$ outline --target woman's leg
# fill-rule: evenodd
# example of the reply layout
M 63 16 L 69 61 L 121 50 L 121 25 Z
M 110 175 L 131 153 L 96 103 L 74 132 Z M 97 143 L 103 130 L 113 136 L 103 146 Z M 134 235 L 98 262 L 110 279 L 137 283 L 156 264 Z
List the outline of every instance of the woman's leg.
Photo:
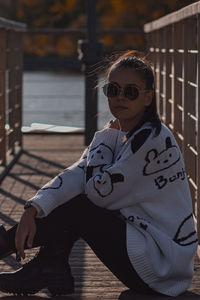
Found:
M 37 233 L 35 239 L 35 243 L 44 244 L 48 244 L 55 243 L 55 239 L 61 239 L 65 230 L 70 230 L 74 234 L 82 237 L 87 242 L 98 257 L 111 271 L 115 276 L 129 288 L 138 292 L 149 293 L 155 293 L 143 281 L 137 274 L 130 262 L 126 248 L 126 225 L 123 220 L 118 217 L 114 212 L 94 205 L 85 195 L 79 195 L 63 205 L 57 208 L 45 218 L 36 220 L 37 228 Z
M 32 260 L 31 260 L 16 271 L 12 272 L 4 272 L 0 273 L 0 290 L 8 293 L 12 293 L 21 295 L 34 294 L 44 288 L 48 288 L 48 289 L 52 296 L 70 294 L 74 292 L 74 281 L 68 261 L 68 258 L 72 248 L 78 237 L 73 234 L 69 231 L 65 231 L 57 239 L 57 235 L 50 243 L 43 243 L 43 241 L 35 240 L 34 247 L 41 246 L 39 252 L 38 251 Z M 0 248 L 3 248 L 7 251 L 2 251 L 2 258 L 16 251 L 14 243 L 17 224 L 7 232 L 2 227 L 0 234 Z

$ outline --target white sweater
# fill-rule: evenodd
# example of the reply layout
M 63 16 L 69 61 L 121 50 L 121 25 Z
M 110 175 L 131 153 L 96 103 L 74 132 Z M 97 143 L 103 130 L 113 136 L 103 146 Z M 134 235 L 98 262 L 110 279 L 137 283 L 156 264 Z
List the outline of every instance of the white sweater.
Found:
M 172 134 L 166 126 L 162 124 L 161 133 L 155 137 L 155 132 L 147 122 L 120 146 L 118 136 L 120 132 L 115 129 L 106 129 L 96 132 L 94 139 L 78 161 L 44 186 L 31 200 L 36 206 L 41 208 L 45 217 L 55 208 L 81 193 L 85 193 L 90 200 L 95 204 L 110 210 L 120 210 L 122 217 L 127 225 L 127 250 L 131 263 L 141 278 L 154 290 L 170 296 L 176 296 L 185 291 L 190 285 L 193 275 L 193 261 L 197 246 L 197 237 L 194 227 L 192 211 L 192 203 L 182 155 Z

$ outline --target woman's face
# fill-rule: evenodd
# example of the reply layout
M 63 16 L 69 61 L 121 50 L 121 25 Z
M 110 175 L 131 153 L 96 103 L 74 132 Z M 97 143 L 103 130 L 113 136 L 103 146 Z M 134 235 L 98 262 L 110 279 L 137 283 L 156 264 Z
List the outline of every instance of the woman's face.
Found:
M 150 105 L 153 97 L 153 91 L 139 93 L 138 97 L 134 100 L 130 100 L 124 97 L 123 89 L 129 84 L 133 84 L 140 90 L 146 90 L 146 86 L 145 82 L 139 74 L 136 69 L 130 68 L 117 67 L 112 69 L 108 77 L 108 81 L 115 83 L 120 86 L 122 90 L 118 96 L 110 98 L 108 96 L 108 102 L 110 110 L 114 117 L 119 120 L 120 125 L 122 131 L 129 131 L 135 127 L 139 123 L 143 116 L 145 111 L 146 107 Z

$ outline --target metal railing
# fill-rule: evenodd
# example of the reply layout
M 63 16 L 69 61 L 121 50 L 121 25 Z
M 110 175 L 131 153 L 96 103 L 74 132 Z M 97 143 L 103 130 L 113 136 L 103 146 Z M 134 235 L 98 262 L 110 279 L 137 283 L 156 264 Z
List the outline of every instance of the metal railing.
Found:
M 183 154 L 186 166 L 193 202 L 193 208 L 196 219 L 197 230 L 200 244 L 200 98 L 200 10 L 200 3 L 197 2 L 182 9 L 145 25 L 144 30 L 147 36 L 147 43 L 154 69 L 156 78 L 156 93 L 158 102 L 159 112 L 163 122 L 172 130 Z
M 23 31 L 26 29 L 24 24 L 0 18 L 0 180 L 1 180 L 19 156 L 22 150 L 22 135 L 21 131 L 22 121 L 22 83 L 23 61 Z

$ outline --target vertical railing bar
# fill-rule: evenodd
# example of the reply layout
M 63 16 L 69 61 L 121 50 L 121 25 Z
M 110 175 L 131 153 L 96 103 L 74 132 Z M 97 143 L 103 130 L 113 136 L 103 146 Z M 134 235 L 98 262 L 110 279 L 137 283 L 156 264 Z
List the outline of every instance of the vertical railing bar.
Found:
M 174 122 L 175 116 L 175 63 L 174 46 L 174 24 L 171 25 L 172 41 L 172 45 L 171 49 L 174 51 L 171 51 L 171 58 L 172 56 L 171 63 L 171 72 L 172 76 L 171 81 L 171 96 L 172 102 L 171 117 L 171 121 L 173 128 L 172 128 L 174 136 L 175 134 L 175 126 Z M 170 49 L 169 50 L 170 52 Z
M 164 49 L 163 58 L 163 96 L 163 107 L 164 121 L 166 125 L 168 121 L 167 116 L 167 88 L 166 90 L 167 82 L 167 41 L 167 31 L 165 27 L 163 30 L 163 40 L 162 49 Z
M 165 63 L 166 63 L 165 69 L 166 75 L 166 124 L 168 127 L 170 123 L 171 124 L 172 117 L 171 115 L 172 107 L 170 103 L 169 104 L 169 99 L 171 99 L 171 80 L 169 76 L 169 75 L 171 72 L 171 64 L 172 66 L 171 53 L 170 55 L 169 50 L 171 47 L 172 40 L 172 36 L 171 32 L 172 28 L 171 26 L 167 26 L 165 29 L 166 33 L 165 41 L 166 49 L 166 56 L 165 54 L 166 59 Z
M 182 32 L 183 32 L 182 26 L 182 22 L 177 22 L 179 23 L 174 24 L 174 33 L 173 37 L 174 41 L 173 40 L 174 46 L 174 54 L 173 52 L 174 60 L 174 78 L 173 76 L 174 84 L 174 134 L 176 139 L 178 143 L 181 150 L 182 150 L 182 140 L 180 140 L 179 135 L 180 133 L 182 136 L 182 118 L 183 120 L 182 112 L 178 109 L 178 105 L 182 105 L 182 83 L 177 80 L 177 76 L 182 77 L 182 58 L 181 56 L 182 54 L 178 52 L 178 49 L 183 46 L 183 36 Z
M 159 48 L 159 30 L 156 30 L 154 34 L 155 39 L 154 44 L 155 42 L 155 47 L 154 51 L 155 55 L 155 73 L 156 79 L 155 83 L 156 91 L 157 106 L 159 111 L 159 115 L 161 115 L 161 111 L 160 98 L 160 84 L 159 86 L 160 80 L 160 68 L 159 53 L 160 49 Z
M 8 48 L 7 67 L 9 71 L 8 74 L 8 86 L 9 90 L 8 97 L 8 102 L 9 112 L 8 117 L 9 125 L 8 138 L 9 150 L 10 154 L 14 155 L 15 153 L 14 131 L 15 117 L 14 97 L 14 69 L 13 71 L 14 63 L 14 36 L 12 31 L 8 29 L 8 40 L 7 38 L 8 45 L 7 43 Z
M 164 90 L 163 89 L 164 80 L 163 79 L 163 56 L 162 49 L 164 44 L 163 37 L 164 39 L 163 32 L 163 28 L 159 30 L 159 37 L 158 35 L 159 41 L 158 39 L 159 45 L 159 51 L 158 55 L 159 59 L 159 99 L 161 115 L 162 121 L 165 122 L 165 117 L 164 102 L 164 98 L 160 95 L 162 95 Z
M 191 94 L 191 90 L 189 90 L 188 83 L 192 76 L 195 71 L 194 68 L 196 66 L 191 66 L 189 61 L 190 59 L 188 51 L 191 47 L 193 42 L 192 39 L 192 34 L 190 31 L 191 29 L 194 30 L 193 26 L 192 19 L 187 19 L 183 21 L 184 31 L 184 99 L 183 103 L 184 115 L 184 124 L 183 122 L 184 132 L 183 153 L 186 166 L 186 169 L 189 176 L 194 182 L 195 180 L 195 174 L 194 176 L 195 171 L 193 167 L 193 155 L 189 149 L 188 145 L 190 145 L 190 140 L 192 140 L 191 132 L 195 133 L 193 129 L 191 124 L 191 120 L 189 120 L 188 113 L 193 111 L 193 98 Z M 190 184 L 191 193 L 193 202 L 193 209 L 195 209 L 195 204 L 196 192 L 193 185 Z
M 198 100 L 197 104 L 198 112 L 197 131 L 197 197 L 196 214 L 197 226 L 197 230 L 199 243 L 200 245 L 200 57 L 198 54 L 197 56 L 198 76 L 198 92 L 197 90 Z M 197 45 L 198 53 L 200 53 L 200 17 L 198 14 L 197 23 Z M 200 259 L 200 249 L 198 249 L 198 255 Z
M 0 91 L 1 95 L 0 100 L 0 113 L 1 117 L 0 122 L 0 136 L 1 140 L 0 151 L 0 155 L 1 165 L 6 165 L 6 139 L 5 120 L 6 119 L 5 112 L 5 100 L 6 96 L 5 89 L 5 82 L 6 62 L 6 30 L 4 29 L 0 29 L 0 43 L 1 51 L 0 70 L 1 71 L 0 78 Z
M 22 34 L 18 33 L 18 46 L 20 50 L 19 52 L 18 50 L 18 59 L 19 69 L 17 75 L 19 87 L 18 92 L 18 100 L 20 108 L 19 109 L 19 114 L 20 114 L 18 119 L 19 121 L 19 140 L 18 138 L 19 145 L 22 149 L 23 145 L 22 132 L 21 130 L 22 126 L 22 109 L 23 105 L 22 92 L 22 85 L 23 67 L 23 38 Z
M 13 125 L 13 140 L 14 152 L 15 150 L 15 145 L 18 139 L 17 123 L 17 103 L 18 105 L 17 92 L 16 87 L 17 83 L 16 68 L 15 69 L 17 62 L 17 50 L 16 52 L 17 44 L 17 34 L 18 36 L 17 32 L 16 34 L 12 36 L 13 50 L 12 49 L 13 55 L 13 64 L 12 68 L 13 72 L 13 116 L 14 120 Z

